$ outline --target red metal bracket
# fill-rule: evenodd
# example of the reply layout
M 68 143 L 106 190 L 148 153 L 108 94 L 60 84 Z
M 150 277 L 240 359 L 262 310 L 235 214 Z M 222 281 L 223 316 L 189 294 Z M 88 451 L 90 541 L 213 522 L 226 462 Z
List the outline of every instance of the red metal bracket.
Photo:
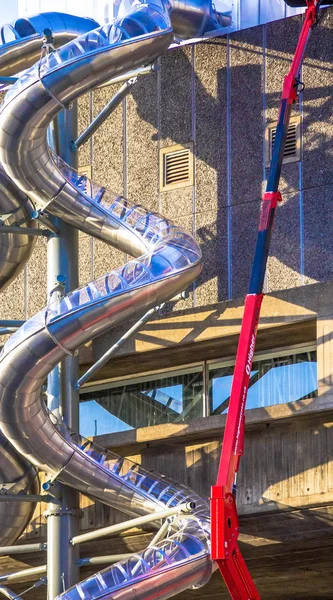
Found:
M 259 231 L 263 231 L 267 229 L 270 225 L 273 226 L 273 221 L 275 213 L 275 209 L 277 205 L 277 203 L 282 201 L 281 193 L 278 191 L 276 192 L 265 192 L 263 196 L 263 203 L 260 216 Z
M 211 514 L 214 515 L 214 521 L 216 525 L 211 532 L 211 556 L 213 560 L 228 560 L 232 555 L 237 544 L 237 540 L 239 533 L 239 526 L 238 517 L 235 505 L 235 500 L 233 494 L 227 491 L 225 487 L 215 485 L 211 489 Z

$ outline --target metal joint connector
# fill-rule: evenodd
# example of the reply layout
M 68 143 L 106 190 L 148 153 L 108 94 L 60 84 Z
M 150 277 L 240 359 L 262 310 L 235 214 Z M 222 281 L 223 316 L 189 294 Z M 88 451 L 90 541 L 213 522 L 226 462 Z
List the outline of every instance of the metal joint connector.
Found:
M 270 201 L 275 207 L 277 204 L 277 203 L 282 201 L 282 196 L 279 190 L 275 192 L 265 192 L 263 196 L 263 201 Z
M 83 518 L 83 511 L 80 509 L 66 508 L 60 507 L 62 508 L 49 509 L 43 513 L 43 517 L 47 519 L 49 517 L 53 516 L 57 517 L 68 516 L 72 516 L 80 518 L 80 519 Z

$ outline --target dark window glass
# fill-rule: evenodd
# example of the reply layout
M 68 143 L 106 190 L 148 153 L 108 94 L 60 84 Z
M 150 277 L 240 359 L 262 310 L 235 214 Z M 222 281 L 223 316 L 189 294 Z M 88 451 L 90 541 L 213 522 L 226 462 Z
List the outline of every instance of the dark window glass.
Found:
M 250 409 L 297 401 L 317 396 L 317 364 L 315 351 L 309 351 L 289 355 L 264 358 L 253 362 L 246 408 Z M 212 365 L 209 370 L 209 388 L 210 414 L 220 414 L 227 411 L 233 375 L 233 366 L 216 366 Z
M 203 416 L 203 376 L 202 369 L 198 368 L 156 377 L 149 379 L 129 380 L 124 384 L 93 392 L 80 395 L 80 434 L 86 437 L 137 428 L 161 424 L 181 422 Z

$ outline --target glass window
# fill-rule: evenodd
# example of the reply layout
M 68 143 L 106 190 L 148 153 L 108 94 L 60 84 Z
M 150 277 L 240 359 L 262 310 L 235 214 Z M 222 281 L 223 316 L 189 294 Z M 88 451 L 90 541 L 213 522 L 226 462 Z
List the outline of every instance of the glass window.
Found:
M 185 370 L 138 378 L 119 383 L 113 383 L 98 390 L 85 393 L 80 395 L 80 434 L 86 437 L 167 423 L 175 423 L 185 421 L 203 416 L 203 367 L 193 367 Z
M 254 359 L 251 376 L 246 408 L 250 409 L 297 401 L 317 396 L 317 366 L 315 350 L 304 351 L 304 350 L 293 353 L 281 353 L 277 355 Z M 233 375 L 233 365 L 229 366 L 225 363 L 209 365 L 209 392 L 210 414 L 220 414 L 226 412 L 228 407 Z

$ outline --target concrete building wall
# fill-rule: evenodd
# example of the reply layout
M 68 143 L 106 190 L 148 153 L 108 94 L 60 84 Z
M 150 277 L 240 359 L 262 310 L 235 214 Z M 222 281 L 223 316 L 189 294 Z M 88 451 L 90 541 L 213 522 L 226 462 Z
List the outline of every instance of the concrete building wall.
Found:
M 94 180 L 170 217 L 192 231 L 201 245 L 204 256 L 204 270 L 187 299 L 168 304 L 155 327 L 155 340 L 149 339 L 150 327 L 145 328 L 146 337 L 133 339 L 121 356 L 105 367 L 100 377 L 139 371 L 132 353 L 141 352 L 139 367 L 148 370 L 189 362 L 196 356 L 220 357 L 234 354 L 256 235 L 260 202 L 266 171 L 265 123 L 276 120 L 283 76 L 288 70 L 301 22 L 298 17 L 174 51 L 161 58 L 159 73 L 140 80 L 133 92 L 80 151 L 80 167 L 91 167 Z M 312 342 L 317 344 L 319 398 L 260 409 L 248 412 L 246 447 L 239 478 L 242 537 L 240 543 L 264 598 L 271 600 L 330 598 L 331 583 L 332 538 L 330 528 L 332 516 L 332 329 L 332 227 L 329 208 L 333 193 L 332 156 L 333 121 L 332 106 L 333 13 L 323 11 L 323 17 L 310 40 L 302 76 L 306 86 L 301 102 L 293 111 L 302 117 L 302 161 L 284 166 L 282 182 L 283 202 L 278 211 L 269 263 L 263 317 L 258 339 L 260 348 Z M 217 414 L 195 422 L 172 424 L 107 436 L 97 440 L 142 463 L 185 482 L 206 494 L 215 476 L 225 417 Z M 39 238 L 35 252 L 25 271 L 0 298 L 1 318 L 27 318 L 46 305 L 46 241 Z M 164 147 L 194 141 L 195 155 L 195 186 L 163 193 L 159 187 L 159 150 Z M 82 284 L 124 263 L 127 257 L 80 233 L 80 279 Z M 117 89 L 109 87 L 94 91 L 79 101 L 79 131 L 83 130 Z M 111 509 L 82 498 L 82 529 L 102 526 L 121 518 Z M 84 547 L 83 554 L 135 550 L 147 544 L 147 533 L 105 542 Z M 21 556 L 19 561 L 4 556 L 0 561 L 0 573 L 45 561 L 45 556 Z M 45 520 L 40 505 L 23 541 L 45 537 Z M 84 350 L 82 362 L 98 356 L 118 335 L 115 331 Z M 202 595 L 223 598 L 222 584 L 216 576 Z M 26 598 L 44 598 L 45 589 L 29 591 Z M 23 583 L 13 587 L 19 593 L 28 586 Z M 196 592 L 188 591 L 181 597 L 190 600 Z
M 268 121 L 276 120 L 283 77 L 288 69 L 301 23 L 299 16 L 194 45 L 170 51 L 160 59 L 160 72 L 141 79 L 130 95 L 79 152 L 80 166 L 91 166 L 93 179 L 173 219 L 193 233 L 202 247 L 205 268 L 187 299 L 176 303 L 175 310 L 205 305 L 243 296 L 246 292 L 256 236 L 260 200 L 267 171 L 265 128 Z M 333 13 L 323 10 L 323 16 L 310 41 L 302 76 L 306 86 L 301 102 L 292 113 L 302 118 L 302 162 L 284 165 L 282 179 L 283 204 L 279 207 L 268 268 L 266 292 L 332 279 L 332 227 L 326 214 L 333 188 L 331 141 L 333 136 L 332 81 L 331 77 Z M 46 241 L 40 238 L 33 256 L 26 270 L 0 298 L 0 311 L 3 318 L 27 318 L 46 304 Z M 195 145 L 195 185 L 167 192 L 159 190 L 159 152 L 161 148 L 192 141 Z M 124 263 L 126 258 L 104 244 L 80 235 L 80 278 L 82 283 Z M 79 100 L 79 131 L 84 129 L 117 89 L 113 85 L 95 91 Z

